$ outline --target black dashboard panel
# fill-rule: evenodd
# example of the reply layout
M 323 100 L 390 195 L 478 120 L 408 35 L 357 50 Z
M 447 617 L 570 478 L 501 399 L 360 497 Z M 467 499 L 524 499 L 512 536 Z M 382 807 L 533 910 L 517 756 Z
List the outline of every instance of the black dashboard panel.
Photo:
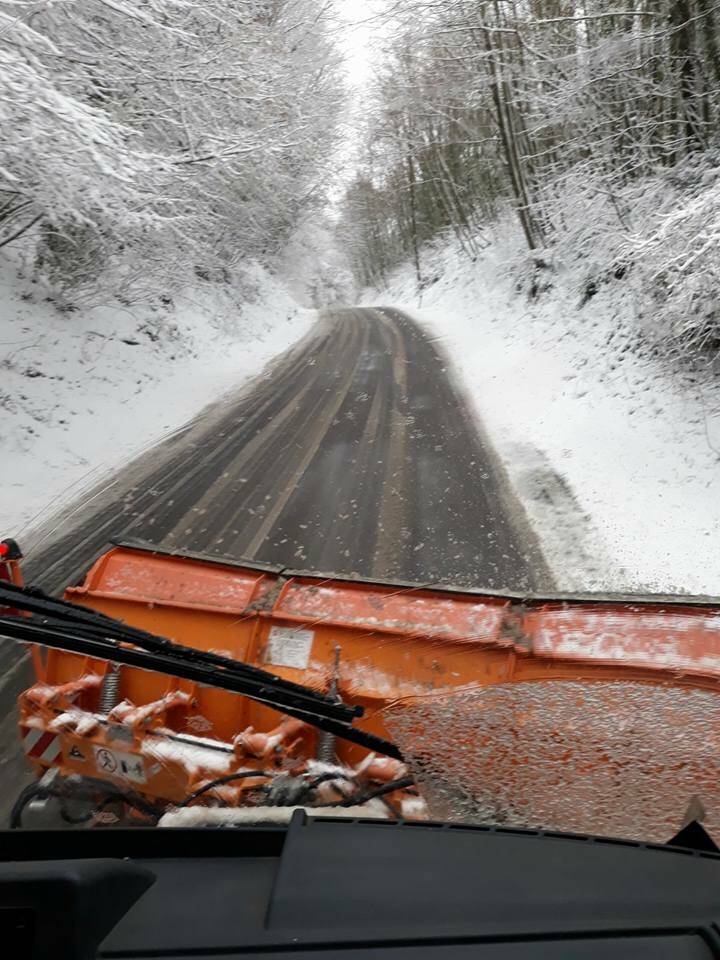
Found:
M 289 827 L 251 827 L 205 830 L 126 830 L 0 833 L 0 906 L 17 910 L 35 910 L 34 925 L 42 932 L 46 900 L 33 902 L 31 893 L 13 894 L 13 879 L 31 863 L 42 872 L 78 879 L 88 869 L 95 878 L 83 887 L 85 898 L 102 885 L 97 878 L 101 858 L 109 871 L 120 860 L 141 876 L 119 918 L 111 912 L 98 951 L 107 958 L 194 957 L 354 958 L 511 960 L 545 957 L 560 960 L 720 958 L 720 857 L 717 853 L 519 830 L 311 818 L 296 812 Z M 109 882 L 95 909 L 83 900 L 85 920 L 91 912 L 98 930 Z M 35 957 L 26 938 L 18 941 L 22 956 Z M 121 901 L 122 870 L 114 880 Z M 56 949 L 52 960 L 63 960 Z

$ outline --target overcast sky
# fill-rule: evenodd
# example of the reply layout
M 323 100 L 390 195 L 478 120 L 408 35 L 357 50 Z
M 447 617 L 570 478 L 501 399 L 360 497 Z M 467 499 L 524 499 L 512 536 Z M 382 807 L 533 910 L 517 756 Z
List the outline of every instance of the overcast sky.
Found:
M 353 83 L 361 87 L 371 76 L 376 43 L 382 28 L 377 15 L 385 4 L 385 0 L 335 0 L 336 7 L 348 28 L 343 30 L 339 39 L 348 59 L 348 72 Z
M 340 175 L 330 189 L 330 203 L 328 211 L 332 217 L 336 214 L 347 183 L 356 170 L 359 160 L 358 122 L 367 108 L 365 85 L 371 80 L 374 66 L 380 55 L 379 46 L 389 26 L 383 20 L 382 13 L 395 4 L 398 0 L 333 0 L 341 24 L 336 38 L 346 55 L 348 77 L 355 89 L 352 105 L 346 115 L 345 138 L 335 157 L 335 172 Z

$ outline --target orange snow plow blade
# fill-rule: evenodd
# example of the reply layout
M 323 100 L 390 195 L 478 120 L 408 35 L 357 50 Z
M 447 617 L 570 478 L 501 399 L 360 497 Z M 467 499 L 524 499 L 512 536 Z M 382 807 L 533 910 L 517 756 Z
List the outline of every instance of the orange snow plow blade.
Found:
M 687 808 L 702 809 L 707 827 L 720 829 L 720 608 L 711 601 L 650 598 L 558 598 L 540 599 L 346 579 L 162 553 L 138 546 L 117 546 L 96 561 L 82 586 L 68 588 L 65 598 L 184 645 L 255 666 L 363 709 L 353 726 L 395 744 L 403 761 L 381 756 L 242 695 L 192 681 L 53 648 L 36 658 L 37 683 L 20 697 L 20 729 L 26 754 L 40 776 L 57 767 L 61 777 L 105 782 L 166 812 L 171 823 L 197 822 L 198 806 L 232 810 L 278 803 L 277 785 L 282 774 L 286 805 L 344 806 L 353 790 L 362 800 L 382 795 L 384 814 L 499 823 L 665 840 L 680 828 Z M 294 791 L 290 782 L 300 778 L 314 789 Z

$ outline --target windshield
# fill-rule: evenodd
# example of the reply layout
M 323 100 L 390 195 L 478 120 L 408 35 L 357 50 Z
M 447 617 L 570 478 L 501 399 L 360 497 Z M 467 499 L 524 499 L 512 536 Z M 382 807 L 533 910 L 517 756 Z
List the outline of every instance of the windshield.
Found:
M 715 740 L 720 674 L 720 402 L 718 374 L 720 13 L 709 0 L 478 0 L 68 0 L 0 0 L 0 621 L 0 818 L 14 825 L 123 825 L 249 817 L 271 808 L 361 806 L 372 815 L 446 819 L 667 841 L 692 819 L 720 837 Z M 124 622 L 126 628 L 32 602 L 22 583 Z

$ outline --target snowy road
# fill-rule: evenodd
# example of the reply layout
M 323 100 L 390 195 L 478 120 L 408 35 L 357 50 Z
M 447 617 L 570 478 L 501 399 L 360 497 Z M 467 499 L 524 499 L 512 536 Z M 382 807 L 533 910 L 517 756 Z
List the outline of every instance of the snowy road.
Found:
M 237 559 L 243 557 L 305 569 L 498 589 L 541 590 L 553 586 L 534 537 L 493 452 L 472 419 L 436 345 L 408 317 L 391 310 L 359 309 L 328 312 L 310 333 L 238 396 L 225 398 L 171 438 L 122 470 L 107 488 L 93 493 L 64 519 L 61 534 L 29 551 L 25 569 L 30 581 L 54 592 L 78 578 L 111 538 L 139 538 L 161 546 Z M 0 691 L 0 716 L 12 715 L 15 695 L 24 680 L 19 676 Z M 11 754 L 0 758 L 8 787 L 22 771 Z M 0 721 L 0 738 L 5 732 L 8 751 L 15 752 L 14 720 Z
M 111 538 L 140 538 L 161 546 L 235 558 L 247 558 L 315 570 L 520 590 L 548 586 L 548 575 L 519 505 L 514 501 L 496 457 L 480 435 L 446 369 L 446 358 L 413 322 L 395 310 L 359 309 L 327 313 L 313 331 L 237 397 L 230 396 L 121 472 L 110 488 L 81 509 L 82 522 L 68 522 L 63 536 L 28 556 L 26 568 L 33 582 L 54 591 L 80 575 Z

